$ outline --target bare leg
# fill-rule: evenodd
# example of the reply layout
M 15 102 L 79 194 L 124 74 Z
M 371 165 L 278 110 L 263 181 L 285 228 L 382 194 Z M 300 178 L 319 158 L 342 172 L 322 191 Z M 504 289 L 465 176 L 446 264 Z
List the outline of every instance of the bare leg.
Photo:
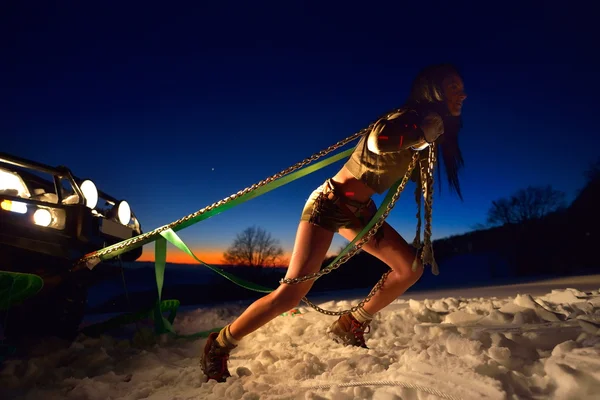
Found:
M 380 241 L 377 247 L 374 238 L 361 248 L 388 265 L 392 270 L 381 289 L 363 306 L 364 310 L 371 314 L 375 314 L 400 296 L 420 278 L 423 272 L 423 268 L 420 263 L 416 272 L 412 272 L 412 265 L 415 255 L 414 249 L 386 222 L 380 229 L 384 229 L 384 236 Z M 359 231 L 348 229 L 341 229 L 340 234 L 348 240 L 353 240 Z
M 296 306 L 301 299 L 305 296 L 313 285 L 314 281 L 308 281 L 297 284 L 282 284 L 276 290 L 257 300 L 248 307 L 230 326 L 231 335 L 238 340 L 251 333 L 272 320 L 280 314 Z M 334 233 L 317 226 L 312 225 L 305 221 L 301 221 L 298 227 L 294 248 L 290 261 L 286 278 L 293 278 L 316 272 L 319 270 L 330 246 Z

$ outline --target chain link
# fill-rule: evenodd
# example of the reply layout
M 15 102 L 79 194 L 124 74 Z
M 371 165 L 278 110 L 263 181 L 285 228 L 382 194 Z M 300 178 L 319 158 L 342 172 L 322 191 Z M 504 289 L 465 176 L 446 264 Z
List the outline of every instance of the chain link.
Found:
M 115 252 L 128 248 L 157 235 L 164 231 L 171 229 L 200 215 L 228 203 L 269 183 L 291 173 L 360 137 L 371 130 L 377 121 L 382 118 L 387 118 L 396 113 L 401 112 L 401 107 L 388 112 L 365 128 L 356 133 L 301 161 L 279 172 L 228 197 L 218 201 L 206 207 L 166 225 L 157 228 L 151 231 L 144 233 L 123 241 L 88 254 L 81 258 L 76 264 L 80 265 L 92 260 L 101 258 Z

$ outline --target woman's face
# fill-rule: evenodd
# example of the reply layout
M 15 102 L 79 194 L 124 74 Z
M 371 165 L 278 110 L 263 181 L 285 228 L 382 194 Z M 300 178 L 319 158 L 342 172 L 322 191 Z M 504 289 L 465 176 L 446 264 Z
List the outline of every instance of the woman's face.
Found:
M 464 85 L 462 79 L 458 75 L 452 74 L 444 79 L 442 85 L 448 108 L 452 116 L 460 116 L 463 102 L 467 97 L 464 91 Z

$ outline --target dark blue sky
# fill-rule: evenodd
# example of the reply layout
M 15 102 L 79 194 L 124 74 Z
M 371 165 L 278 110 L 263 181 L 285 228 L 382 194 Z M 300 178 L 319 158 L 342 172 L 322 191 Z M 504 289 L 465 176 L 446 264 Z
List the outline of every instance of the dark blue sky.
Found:
M 414 75 L 428 63 L 453 62 L 462 69 L 467 93 L 461 142 L 466 166 L 462 179 L 464 203 L 448 192 L 446 183 L 434 198 L 434 238 L 467 231 L 475 224 L 484 221 L 491 201 L 529 185 L 552 185 L 572 198 L 584 184 L 583 172 L 598 156 L 599 65 L 595 53 L 597 32 L 589 10 L 531 2 L 455 6 L 462 3 L 430 2 L 423 6 L 401 2 L 354 3 L 346 2 L 222 2 L 218 5 L 157 2 L 107 2 L 57 6 L 33 1 L 2 4 L 2 109 L 0 150 L 54 165 L 66 164 L 79 176 L 92 178 L 103 190 L 129 201 L 147 231 L 189 214 L 273 174 L 358 131 L 386 111 L 403 103 Z M 185 230 L 180 235 L 201 254 L 226 247 L 240 230 L 255 224 L 269 230 L 290 252 L 302 206 L 311 191 L 343 164 L 339 163 Z M 410 242 L 415 228 L 413 189 L 411 185 L 388 219 Z M 337 249 L 342 242 L 337 238 L 331 249 Z

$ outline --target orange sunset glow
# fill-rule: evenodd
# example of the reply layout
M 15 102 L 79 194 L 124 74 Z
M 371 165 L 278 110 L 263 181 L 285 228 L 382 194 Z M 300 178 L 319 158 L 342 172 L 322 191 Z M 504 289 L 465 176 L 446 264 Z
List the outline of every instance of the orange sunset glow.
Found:
M 191 248 L 192 252 L 201 260 L 208 264 L 222 264 L 223 250 L 215 250 L 195 249 Z M 195 264 L 198 262 L 187 254 L 177 249 L 169 248 L 167 252 L 167 262 L 181 264 Z M 154 261 L 154 246 L 144 247 L 142 255 L 137 261 Z
M 223 264 L 223 254 L 224 250 L 220 249 L 215 250 L 197 249 L 191 248 L 192 252 L 201 260 L 210 265 L 216 265 Z M 167 251 L 167 262 L 178 264 L 197 264 L 197 261 L 187 254 L 175 248 L 169 247 Z M 142 255 L 137 261 L 142 262 L 152 262 L 155 260 L 154 253 L 154 246 L 145 246 Z M 284 257 L 288 258 L 292 255 L 285 252 Z

